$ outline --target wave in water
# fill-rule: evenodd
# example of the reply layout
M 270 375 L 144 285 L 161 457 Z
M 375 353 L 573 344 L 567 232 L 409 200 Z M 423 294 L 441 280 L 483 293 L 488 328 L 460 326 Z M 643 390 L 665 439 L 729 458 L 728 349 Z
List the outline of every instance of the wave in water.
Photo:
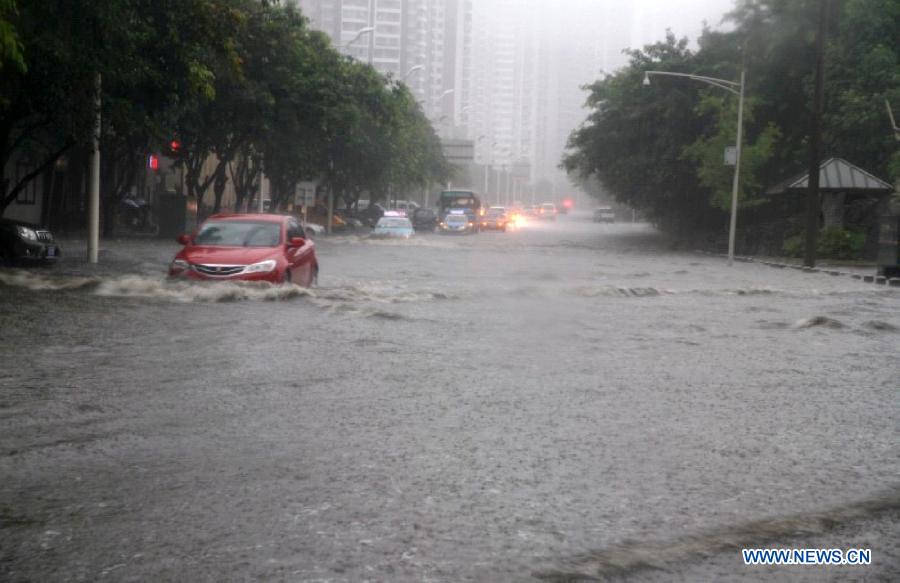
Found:
M 853 522 L 897 512 L 900 508 L 900 487 L 883 495 L 820 511 L 766 519 L 714 529 L 665 541 L 639 542 L 626 543 L 579 556 L 563 562 L 561 567 L 534 573 L 537 578 L 547 581 L 561 582 L 605 580 L 651 569 L 660 569 L 701 559 L 715 554 L 743 548 L 764 546 L 774 540 L 781 540 L 802 536 L 806 537 L 820 535 Z
M 798 321 L 791 327 L 794 329 L 805 329 L 818 327 L 822 327 L 832 329 L 841 329 L 846 327 L 845 324 L 835 319 L 824 316 L 813 316 L 815 317 L 805 318 Z
M 0 272 L 0 285 L 42 292 L 76 291 L 105 297 L 158 299 L 179 302 L 284 301 L 300 298 L 313 299 L 320 307 L 331 308 L 342 305 L 353 306 L 364 306 L 368 304 L 401 304 L 449 300 L 462 297 L 457 293 L 378 283 L 359 284 L 323 288 L 309 289 L 293 285 L 278 285 L 265 282 L 206 282 L 168 279 L 164 277 L 132 275 L 105 278 L 51 275 L 19 270 Z
M 223 302 L 249 300 L 277 301 L 312 296 L 313 291 L 293 285 L 276 285 L 266 282 L 195 282 L 147 276 L 131 275 L 107 278 L 72 276 L 53 276 L 25 271 L 0 272 L 0 284 L 35 291 L 47 292 L 62 291 L 86 291 L 98 296 L 109 297 L 160 299 L 181 302 Z

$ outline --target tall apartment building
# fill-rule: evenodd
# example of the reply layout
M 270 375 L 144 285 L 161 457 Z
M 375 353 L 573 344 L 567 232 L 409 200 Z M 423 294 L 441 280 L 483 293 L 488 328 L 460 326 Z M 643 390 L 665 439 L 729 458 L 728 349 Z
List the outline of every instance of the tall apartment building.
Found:
M 514 0 L 501 0 L 494 3 L 479 2 L 475 7 L 473 52 L 474 56 L 471 120 L 470 133 L 476 141 L 476 158 L 480 163 L 500 167 L 508 166 L 523 156 L 521 107 L 526 100 L 522 96 L 523 70 L 521 48 L 527 46 L 520 37 L 524 28 L 512 17 L 518 3 Z
M 527 168 L 527 179 L 532 186 L 540 185 L 548 196 L 555 192 L 560 193 L 569 187 L 568 179 L 559 167 L 569 136 L 586 118 L 588 112 L 583 107 L 588 94 L 583 87 L 597 79 L 603 69 L 613 70 L 626 61 L 620 50 L 628 46 L 631 34 L 631 15 L 629 5 L 611 0 L 481 0 L 476 8 L 474 122 L 469 134 L 477 139 L 476 158 L 495 167 L 517 169 Z
M 472 0 L 299 0 L 299 5 L 314 27 L 327 33 L 341 52 L 373 65 L 377 70 L 407 84 L 428 116 L 444 137 L 462 137 L 466 132 L 471 75 Z M 359 34 L 366 29 L 374 29 L 368 33 Z

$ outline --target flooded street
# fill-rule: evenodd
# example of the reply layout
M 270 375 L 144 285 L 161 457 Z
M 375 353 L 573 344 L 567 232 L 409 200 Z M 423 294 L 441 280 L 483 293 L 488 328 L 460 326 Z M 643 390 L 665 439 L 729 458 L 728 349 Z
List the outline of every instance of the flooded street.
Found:
M 744 568 L 738 550 L 724 550 L 715 543 L 739 532 L 744 547 L 803 546 L 795 533 L 816 539 L 808 546 L 873 548 L 873 562 L 864 575 L 888 579 L 900 574 L 898 488 L 900 484 L 900 290 L 839 277 L 740 263 L 731 268 L 720 258 L 673 250 L 646 225 L 597 225 L 578 215 L 512 232 L 459 237 L 428 235 L 398 242 L 346 236 L 318 240 L 319 288 L 168 284 L 162 276 L 176 244 L 126 242 L 96 275 L 69 267 L 0 273 L 0 476 L 0 578 L 7 580 L 67 580 L 512 581 L 586 571 L 641 580 L 783 577 L 846 580 L 859 568 Z M 647 546 L 665 562 L 662 575 L 635 558 Z M 816 530 L 821 513 L 837 513 L 836 531 Z M 696 535 L 699 549 L 679 550 L 679 542 Z M 762 520 L 758 536 L 740 530 Z M 594 563 L 585 557 L 608 552 Z

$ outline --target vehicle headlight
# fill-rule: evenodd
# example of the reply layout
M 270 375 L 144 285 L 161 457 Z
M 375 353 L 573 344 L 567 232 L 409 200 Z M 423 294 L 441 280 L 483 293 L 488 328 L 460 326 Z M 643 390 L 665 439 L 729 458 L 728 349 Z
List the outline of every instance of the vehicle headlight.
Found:
M 180 259 L 174 259 L 170 265 L 170 271 L 177 272 L 184 271 L 190 269 L 190 263 L 184 260 Z
M 35 241 L 37 240 L 37 236 L 34 230 L 23 226 L 17 226 L 17 230 L 20 237 L 24 239 Z
M 276 260 L 268 260 L 265 261 L 249 265 L 245 268 L 244 273 L 265 273 L 273 271 L 276 267 Z

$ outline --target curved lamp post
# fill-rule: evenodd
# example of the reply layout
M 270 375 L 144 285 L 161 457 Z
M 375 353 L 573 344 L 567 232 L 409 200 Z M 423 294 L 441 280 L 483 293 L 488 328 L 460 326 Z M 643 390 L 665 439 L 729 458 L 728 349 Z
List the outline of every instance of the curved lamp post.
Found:
M 347 49 L 365 35 L 375 32 L 375 27 L 365 27 L 357 31 L 356 35 L 349 41 L 339 47 L 342 49 Z M 373 55 L 371 50 L 370 52 L 368 61 L 371 66 L 373 59 Z
M 661 71 L 645 71 L 643 83 L 644 87 L 650 85 L 650 75 L 683 77 L 711 85 L 738 95 L 739 99 L 737 124 L 736 157 L 732 193 L 729 239 L 728 266 L 733 265 L 734 257 L 739 181 L 740 164 L 741 160 L 742 126 L 745 80 L 745 70 L 741 70 L 740 82 L 736 82 L 718 78 L 680 73 Z
M 424 66 L 422 65 L 417 65 L 412 67 L 406 72 L 406 73 L 403 78 L 404 82 L 408 79 L 411 74 L 418 71 L 424 70 Z
M 357 31 L 356 35 L 349 41 L 342 46 L 342 48 L 347 48 L 357 41 L 363 36 L 371 33 L 375 31 L 375 27 L 366 27 Z

